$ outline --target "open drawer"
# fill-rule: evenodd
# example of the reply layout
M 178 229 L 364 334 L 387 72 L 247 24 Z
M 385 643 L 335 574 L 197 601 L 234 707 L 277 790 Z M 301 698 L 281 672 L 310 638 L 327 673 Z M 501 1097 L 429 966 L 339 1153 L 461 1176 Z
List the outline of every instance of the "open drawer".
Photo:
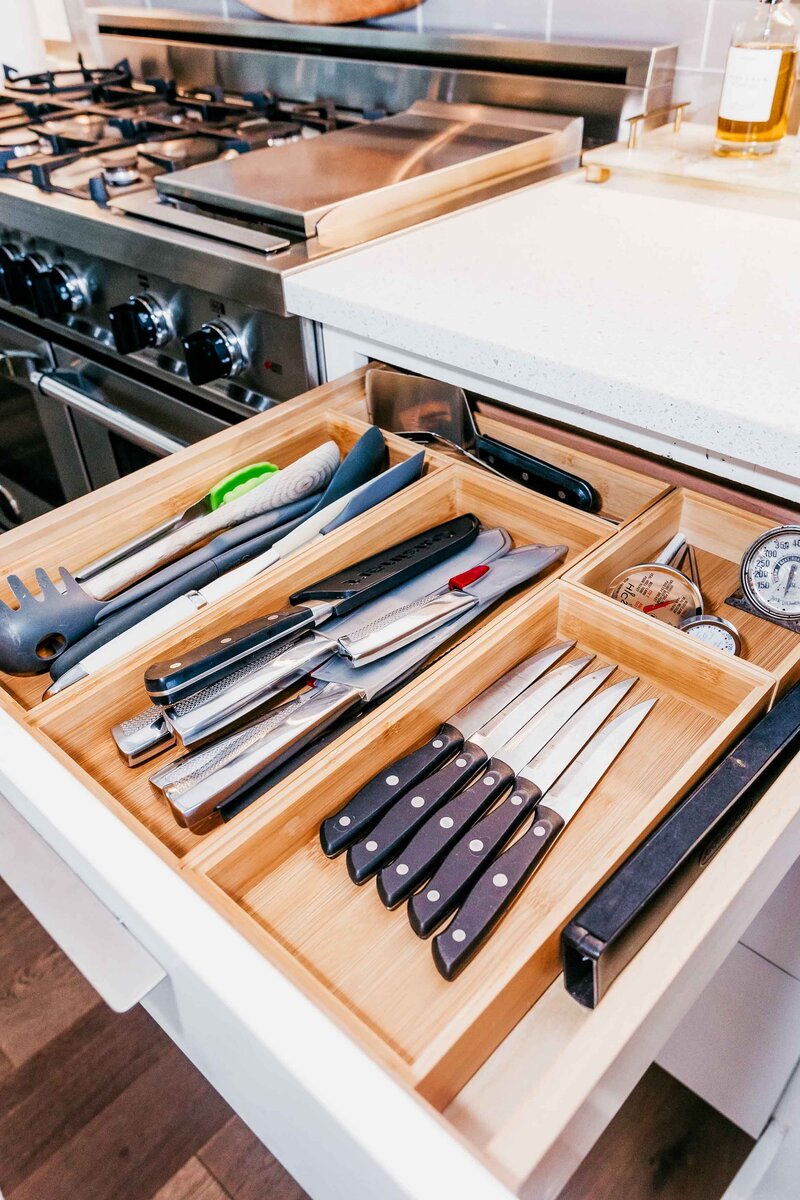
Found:
M 231 822 L 200 839 L 178 828 L 149 791 L 146 767 L 133 772 L 121 763 L 109 738 L 110 725 L 145 705 L 141 670 L 167 646 L 160 643 L 43 704 L 36 691 L 1 681 L 0 740 L 0 792 L 165 973 L 142 1002 L 316 1200 L 442 1200 L 442 1196 L 552 1200 L 794 860 L 800 855 L 800 763 L 791 764 L 592 1012 L 571 1001 L 558 976 L 558 931 L 598 883 L 771 699 L 784 658 L 760 665 L 720 657 L 576 584 L 553 578 L 508 600 L 414 680 Z M 429 948 L 378 903 L 372 885 L 356 891 L 339 860 L 323 860 L 316 841 L 319 822 L 379 767 L 430 734 L 440 721 L 526 654 L 557 637 L 575 637 L 578 647 L 641 677 L 631 700 L 656 694 L 659 703 L 629 747 L 484 950 L 456 981 L 448 985 L 433 972 Z M 293 588 L 378 547 L 466 509 L 507 526 L 517 540 L 565 540 L 574 568 L 628 532 L 431 454 L 425 479 L 330 538 L 323 563 L 316 551 L 301 554 L 185 630 L 185 646 L 285 600 Z M 164 514 L 144 486 L 158 484 L 162 504 L 197 492 L 258 447 L 265 457 L 315 429 L 353 438 L 363 426 L 347 405 L 363 404 L 363 383 L 355 380 L 327 386 L 322 407 L 266 414 L 0 539 L 1 571 L 103 550 L 113 543 L 124 513 L 126 536 Z M 393 456 L 414 452 L 391 439 Z

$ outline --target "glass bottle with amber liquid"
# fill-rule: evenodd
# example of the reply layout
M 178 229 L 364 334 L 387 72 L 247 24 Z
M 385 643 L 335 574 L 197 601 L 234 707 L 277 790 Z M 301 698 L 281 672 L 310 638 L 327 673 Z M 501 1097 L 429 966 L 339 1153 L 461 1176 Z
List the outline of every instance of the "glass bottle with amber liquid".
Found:
M 798 31 L 787 4 L 780 0 L 759 0 L 753 16 L 742 21 L 735 27 L 728 55 L 716 128 L 715 154 L 743 157 L 756 157 L 774 152 L 785 136 L 796 80 Z

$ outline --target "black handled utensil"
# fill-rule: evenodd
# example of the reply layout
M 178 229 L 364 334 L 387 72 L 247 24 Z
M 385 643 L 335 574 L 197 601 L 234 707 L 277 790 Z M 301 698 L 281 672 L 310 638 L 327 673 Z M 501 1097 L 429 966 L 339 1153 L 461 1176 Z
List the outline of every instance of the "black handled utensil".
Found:
M 482 775 L 450 800 L 435 814 L 430 816 L 392 862 L 382 868 L 377 879 L 378 894 L 386 907 L 393 908 L 406 899 L 427 879 L 448 850 L 477 819 L 514 784 L 516 776 L 608 678 L 615 668 L 609 666 L 577 679 L 551 699 L 508 741 L 495 752 Z M 549 678 L 574 667 L 572 678 L 593 660 L 591 655 L 571 661 Z M 524 797 L 517 795 L 511 810 L 523 803 Z
M 536 808 L 540 800 L 597 731 L 613 708 L 636 680 L 624 680 L 592 696 L 616 668 L 609 666 L 585 676 L 572 685 L 573 696 L 582 698 L 568 721 L 559 728 L 542 750 L 517 772 L 512 792 L 505 800 L 465 832 L 453 845 L 426 885 L 410 898 L 408 909 L 409 921 L 417 935 L 425 938 L 436 930 L 461 902 L 489 863 Z
M 465 741 L 455 758 L 428 777 L 392 805 L 365 838 L 349 847 L 346 867 L 354 883 L 363 883 L 396 854 L 421 824 L 429 820 L 434 813 L 473 778 L 481 768 L 487 764 L 496 750 L 512 737 L 577 675 L 590 659 L 584 658 L 566 664 L 529 686 L 514 703 L 508 706 Z
M 530 828 L 505 851 L 486 867 L 448 927 L 435 937 L 432 948 L 434 961 L 439 972 L 448 980 L 454 979 L 477 952 L 510 907 L 570 821 L 638 729 L 657 701 L 647 700 L 626 710 L 595 735 L 561 779 L 547 794 L 547 803 L 538 805 Z M 624 681 L 615 687 L 620 690 L 626 682 L 630 687 L 634 681 Z M 615 690 L 610 687 L 598 700 Z

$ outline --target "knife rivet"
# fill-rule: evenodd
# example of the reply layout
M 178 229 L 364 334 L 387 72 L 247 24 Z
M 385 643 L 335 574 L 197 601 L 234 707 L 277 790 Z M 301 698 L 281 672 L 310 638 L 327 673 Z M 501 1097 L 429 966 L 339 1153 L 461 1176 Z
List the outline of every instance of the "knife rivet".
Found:
M 178 669 L 182 666 L 182 662 L 174 662 L 170 664 L 170 669 L 173 670 Z
M 403 876 L 408 874 L 409 868 L 407 864 L 402 863 L 397 865 L 396 870 L 396 874 Z
M 452 936 L 453 940 L 460 943 L 464 941 L 466 937 L 466 932 L 460 929 L 453 930 Z
M 467 765 L 467 758 L 461 757 L 456 760 L 456 765 L 459 767 L 463 767 Z
M 538 825 L 533 828 L 533 832 L 535 836 L 540 837 L 544 837 L 547 831 L 545 827 L 541 825 Z
M 445 829 L 449 829 L 453 827 L 454 822 L 452 818 L 446 816 L 441 818 L 439 823 L 441 828 Z
M 351 823 L 351 818 L 347 816 L 342 816 L 339 820 L 339 825 L 344 828 L 348 827 Z
M 437 902 L 440 898 L 440 894 L 438 890 L 432 889 L 427 892 L 426 897 L 429 901 L 433 903 Z
M 399 777 L 393 774 L 387 776 L 385 781 L 387 785 L 392 786 L 396 785 L 399 781 Z
M 366 843 L 366 849 L 371 852 L 377 851 L 378 846 L 377 841 L 371 840 Z
M 438 749 L 442 747 L 444 743 L 442 739 L 434 739 L 432 743 L 433 747 Z
M 496 782 L 493 776 L 489 775 L 484 777 L 483 781 L 484 785 L 489 786 L 493 785 Z
M 416 808 L 420 808 L 424 806 L 425 802 L 424 797 L 420 796 L 414 796 L 411 801 L 411 805 Z
M 513 794 L 510 798 L 510 803 L 516 806 L 521 804 L 523 800 L 523 796 L 519 794 Z
M 506 875 L 502 873 L 498 873 L 492 877 L 492 882 L 496 887 L 501 888 L 506 886 L 508 882 L 508 879 Z
M 226 644 L 230 643 L 233 639 L 229 636 L 227 636 L 220 639 L 220 644 Z
M 484 843 L 479 839 L 474 839 L 470 841 L 469 846 L 470 851 L 477 852 L 482 851 L 484 847 Z

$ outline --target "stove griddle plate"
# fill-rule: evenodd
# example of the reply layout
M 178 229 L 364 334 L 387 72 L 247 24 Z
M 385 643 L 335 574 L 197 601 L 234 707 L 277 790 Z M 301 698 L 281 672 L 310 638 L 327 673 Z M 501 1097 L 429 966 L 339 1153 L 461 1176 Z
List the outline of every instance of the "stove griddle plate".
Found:
M 270 220 L 311 236 L 321 216 L 342 202 L 423 176 L 428 176 L 533 142 L 546 132 L 535 124 L 535 114 L 512 110 L 491 110 L 480 106 L 419 102 L 403 113 L 283 147 L 279 153 L 257 150 L 241 158 L 221 161 L 159 178 L 155 184 L 161 195 Z

